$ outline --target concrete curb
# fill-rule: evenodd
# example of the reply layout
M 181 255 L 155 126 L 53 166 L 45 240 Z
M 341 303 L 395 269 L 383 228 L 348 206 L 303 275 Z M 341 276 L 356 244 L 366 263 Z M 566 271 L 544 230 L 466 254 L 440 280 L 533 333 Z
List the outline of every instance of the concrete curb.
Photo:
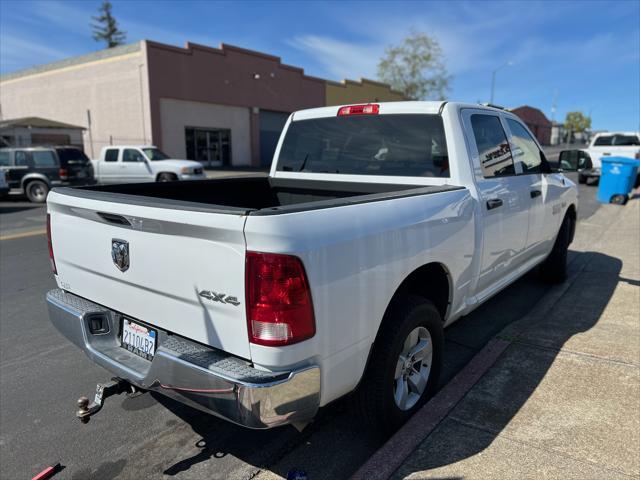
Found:
M 588 264 L 589 254 L 585 252 L 568 265 L 571 271 L 565 282 L 547 292 L 524 317 L 507 326 L 483 347 L 455 377 L 426 404 L 397 432 L 354 473 L 351 480 L 387 480 L 402 465 L 405 460 L 433 431 L 493 365 L 500 356 L 513 342 L 519 334 L 538 320 L 544 319 L 546 314 L 575 282 Z

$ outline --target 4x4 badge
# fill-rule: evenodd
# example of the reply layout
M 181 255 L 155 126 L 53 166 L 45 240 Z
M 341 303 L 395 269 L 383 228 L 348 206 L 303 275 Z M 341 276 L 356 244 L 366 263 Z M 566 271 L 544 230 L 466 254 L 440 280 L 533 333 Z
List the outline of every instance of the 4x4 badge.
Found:
M 240 306 L 240 303 L 235 296 L 228 296 L 223 293 L 219 293 L 212 291 L 203 290 L 198 293 L 199 296 L 217 302 L 229 304 L 236 306 Z

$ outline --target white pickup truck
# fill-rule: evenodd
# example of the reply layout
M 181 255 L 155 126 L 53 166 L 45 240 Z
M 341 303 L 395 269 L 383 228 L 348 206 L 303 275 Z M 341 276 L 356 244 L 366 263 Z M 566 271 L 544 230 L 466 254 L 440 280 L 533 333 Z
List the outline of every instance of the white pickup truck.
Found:
M 602 158 L 611 157 L 626 157 L 640 159 L 640 134 L 636 132 L 608 132 L 597 134 L 592 138 L 588 148 L 579 150 L 580 161 L 591 162 L 588 168 L 581 169 L 578 177 L 579 183 L 586 183 L 591 179 L 598 179 L 601 174 L 601 162 Z
M 552 172 L 537 142 L 517 116 L 503 110 L 472 104 L 438 102 L 398 102 L 312 109 L 293 113 L 283 129 L 269 176 L 219 179 L 196 182 L 53 189 L 48 198 L 49 250 L 58 288 L 46 294 L 50 316 L 57 329 L 117 379 L 100 387 L 93 403 L 81 398 L 78 416 L 85 422 L 101 407 L 105 397 L 128 389 L 153 390 L 246 427 L 265 428 L 291 423 L 298 426 L 312 420 L 318 408 L 353 391 L 358 413 L 385 432 L 397 428 L 433 394 L 442 365 L 444 329 L 538 265 L 548 281 L 564 280 L 567 250 L 574 233 L 578 203 L 576 185 L 562 174 Z
M 94 174 L 97 181 L 102 184 L 152 182 L 162 182 L 180 180 L 200 180 L 206 178 L 201 163 L 189 160 L 173 159 L 154 146 L 146 145 L 133 145 L 129 146 L 114 146 L 102 147 L 99 160 L 93 160 Z

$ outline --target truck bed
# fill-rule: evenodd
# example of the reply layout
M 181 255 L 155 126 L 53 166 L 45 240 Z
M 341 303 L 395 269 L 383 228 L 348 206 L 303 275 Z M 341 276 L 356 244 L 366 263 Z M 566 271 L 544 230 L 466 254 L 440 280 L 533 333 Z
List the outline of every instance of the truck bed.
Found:
M 82 188 L 57 188 L 57 192 L 67 195 L 111 202 L 145 206 L 242 215 L 268 215 L 342 206 L 401 197 L 443 192 L 463 188 L 458 186 L 423 186 L 392 184 L 381 184 L 332 181 L 279 179 L 266 176 L 243 176 L 198 181 L 109 185 L 101 185 Z

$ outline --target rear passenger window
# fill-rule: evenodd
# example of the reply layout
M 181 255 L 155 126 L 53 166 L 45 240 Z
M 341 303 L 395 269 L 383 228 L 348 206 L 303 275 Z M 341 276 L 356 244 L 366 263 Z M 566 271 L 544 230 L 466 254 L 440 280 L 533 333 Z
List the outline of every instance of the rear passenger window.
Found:
M 24 151 L 16 151 L 15 154 L 15 165 L 18 166 L 31 166 L 30 164 L 29 157 L 28 153 Z
M 481 164 L 483 175 L 486 178 L 514 175 L 515 171 L 513 160 L 507 138 L 498 117 L 493 115 L 473 114 L 470 119 Z
M 55 156 L 53 152 L 48 150 L 40 151 L 35 150 L 31 152 L 32 160 L 35 167 L 40 167 L 44 168 L 49 167 L 57 167 L 57 161 Z
M 522 165 L 522 174 L 533 174 L 542 173 L 540 150 L 531 136 L 521 124 L 513 119 L 507 118 L 507 123 L 512 134 L 511 140 L 513 145 L 512 154 L 514 158 L 515 162 L 520 162 Z
M 0 166 L 9 166 L 11 165 L 10 160 L 10 153 L 6 151 L 2 151 L 4 152 L 0 152 Z
M 105 156 L 104 161 L 107 162 L 116 162 L 118 158 L 118 149 L 109 149 L 105 152 Z

